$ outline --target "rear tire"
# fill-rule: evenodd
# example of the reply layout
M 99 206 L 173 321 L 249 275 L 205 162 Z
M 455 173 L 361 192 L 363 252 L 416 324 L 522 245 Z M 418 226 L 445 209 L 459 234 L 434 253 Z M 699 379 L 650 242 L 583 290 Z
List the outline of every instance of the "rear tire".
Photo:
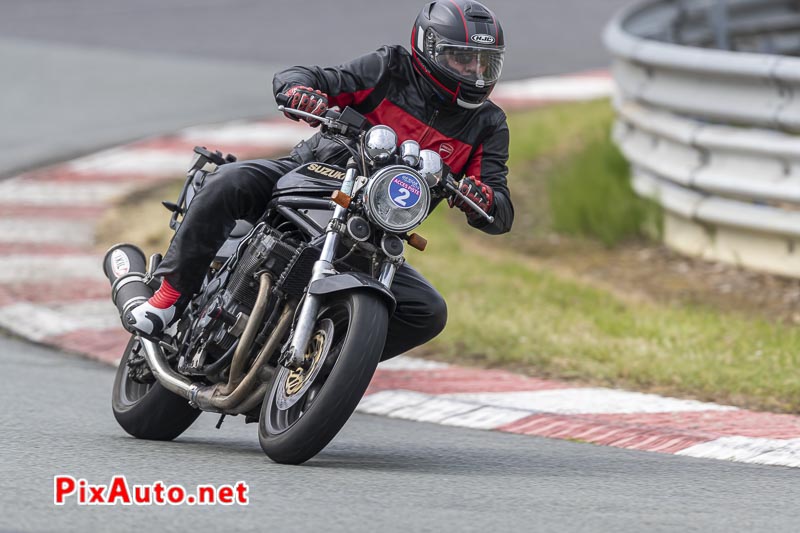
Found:
M 143 439 L 165 441 L 172 440 L 189 428 L 199 415 L 201 411 L 190 406 L 187 400 L 167 390 L 157 382 L 147 383 L 140 383 L 133 380 L 129 373 L 128 362 L 142 346 L 136 336 L 132 336 L 118 366 L 112 394 L 112 409 L 116 420 L 125 431 L 136 438 Z
M 286 395 L 291 387 L 287 369 L 280 366 L 273 377 L 262 407 L 259 419 L 259 441 L 264 452 L 275 462 L 285 464 L 300 464 L 314 457 L 334 438 L 352 414 L 370 383 L 384 347 L 388 322 L 388 308 L 379 296 L 370 292 L 355 291 L 336 295 L 322 306 L 314 332 L 325 332 L 325 328 L 332 326 L 333 335 L 326 339 L 328 353 L 317 374 L 309 371 L 310 386 L 292 395 Z M 296 402 L 290 407 L 283 409 L 278 405 L 288 398 Z

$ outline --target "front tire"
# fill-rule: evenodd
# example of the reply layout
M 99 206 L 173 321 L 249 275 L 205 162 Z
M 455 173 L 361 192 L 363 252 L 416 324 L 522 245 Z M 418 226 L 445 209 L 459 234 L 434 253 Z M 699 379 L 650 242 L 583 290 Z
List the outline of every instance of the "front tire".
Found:
M 264 452 L 275 462 L 285 464 L 300 464 L 315 456 L 334 438 L 352 414 L 369 385 L 383 351 L 388 323 L 388 310 L 383 300 L 372 292 L 355 291 L 343 294 L 336 294 L 321 309 L 309 350 L 318 350 L 325 355 L 318 368 L 308 369 L 307 382 L 303 382 L 297 375 L 280 366 L 274 375 L 261 409 L 259 420 L 259 441 Z
M 115 378 L 112 396 L 112 409 L 116 420 L 125 431 L 134 437 L 142 439 L 166 441 L 173 440 L 191 426 L 191 425 L 202 412 L 190 406 L 186 400 L 166 389 L 154 380 L 146 383 L 137 382 L 131 376 L 130 360 L 140 358 L 138 351 L 142 349 L 141 344 L 136 336 L 132 336 L 120 361 Z M 139 365 L 146 365 L 145 361 L 139 361 Z

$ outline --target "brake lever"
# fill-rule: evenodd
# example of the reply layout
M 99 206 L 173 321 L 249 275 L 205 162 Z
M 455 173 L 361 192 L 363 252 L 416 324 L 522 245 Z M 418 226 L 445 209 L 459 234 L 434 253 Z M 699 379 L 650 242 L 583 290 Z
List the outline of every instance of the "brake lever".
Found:
M 311 120 L 317 121 L 325 125 L 330 128 L 334 128 L 337 126 L 337 122 L 330 118 L 316 115 L 302 111 L 292 108 L 288 108 L 283 105 L 279 105 L 278 110 L 285 113 L 298 116 L 304 118 L 313 119 Z
M 488 214 L 473 201 L 461 192 L 453 182 L 452 178 L 448 175 L 442 179 L 442 184 L 445 189 L 446 190 L 456 196 L 463 201 L 482 217 L 490 223 L 494 223 L 494 217 Z

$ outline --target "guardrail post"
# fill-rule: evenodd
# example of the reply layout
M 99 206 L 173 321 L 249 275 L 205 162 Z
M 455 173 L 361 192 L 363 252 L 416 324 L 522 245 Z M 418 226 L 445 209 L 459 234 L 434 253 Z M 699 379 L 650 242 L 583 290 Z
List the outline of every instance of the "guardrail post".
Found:
M 723 50 L 730 50 L 729 27 L 728 11 L 727 0 L 715 0 L 709 9 L 710 23 L 714 33 L 716 48 Z

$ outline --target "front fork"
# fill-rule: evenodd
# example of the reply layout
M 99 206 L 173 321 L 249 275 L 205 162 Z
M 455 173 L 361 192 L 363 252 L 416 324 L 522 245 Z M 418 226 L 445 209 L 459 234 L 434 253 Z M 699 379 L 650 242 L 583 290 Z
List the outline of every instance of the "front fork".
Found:
M 321 306 L 322 295 L 312 295 L 307 292 L 301 305 L 288 348 L 284 353 L 280 363 L 287 368 L 294 369 L 302 367 L 304 362 L 306 349 L 313 332 L 319 310 Z M 309 286 L 315 281 L 336 274 L 333 263 L 340 238 L 341 229 L 346 221 L 347 208 L 337 205 L 326 231 L 326 237 L 320 257 L 314 265 Z M 379 281 L 386 287 L 390 288 L 399 263 L 387 260 L 382 263 L 379 277 Z M 357 166 L 352 159 L 348 164 L 345 177 L 341 189 L 345 194 L 351 194 L 357 177 Z

